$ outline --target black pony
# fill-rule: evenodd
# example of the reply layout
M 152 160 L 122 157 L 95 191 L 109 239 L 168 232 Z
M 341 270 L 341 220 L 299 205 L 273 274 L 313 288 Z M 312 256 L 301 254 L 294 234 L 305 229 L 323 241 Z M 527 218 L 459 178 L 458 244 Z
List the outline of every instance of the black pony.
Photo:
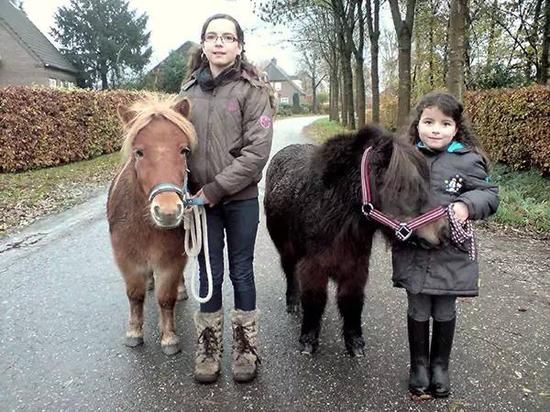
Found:
M 374 230 L 380 229 L 390 238 L 393 232 L 366 218 L 362 213 L 361 162 L 365 149 L 370 146 L 369 166 L 373 205 L 382 212 L 400 221 L 408 221 L 436 205 L 429 193 L 429 170 L 422 156 L 409 144 L 398 140 L 376 127 L 369 126 L 352 135 L 346 134 L 336 136 L 321 146 L 307 145 L 291 145 L 278 152 L 273 158 L 267 171 L 264 206 L 269 233 L 280 254 L 281 262 L 287 281 L 286 299 L 288 312 L 297 312 L 299 308 L 298 295 L 300 291 L 303 314 L 300 340 L 302 353 L 311 354 L 317 349 L 322 315 L 326 304 L 328 277 L 337 281 L 337 303 L 343 322 L 343 333 L 347 350 L 353 356 L 363 356 L 364 343 L 361 326 L 361 316 Z M 423 227 L 415 232 L 415 238 L 429 246 L 435 246 L 447 239 L 449 226 L 445 218 Z

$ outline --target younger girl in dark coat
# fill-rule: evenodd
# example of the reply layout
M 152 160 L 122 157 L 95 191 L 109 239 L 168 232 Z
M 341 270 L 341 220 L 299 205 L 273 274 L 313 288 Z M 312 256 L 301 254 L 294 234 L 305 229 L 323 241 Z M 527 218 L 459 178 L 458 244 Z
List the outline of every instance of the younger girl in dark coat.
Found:
M 451 391 L 448 368 L 456 321 L 456 296 L 477 296 L 479 279 L 478 262 L 469 256 L 469 244 L 456 244 L 451 242 L 441 249 L 427 250 L 407 242 L 395 241 L 393 247 L 393 278 L 394 286 L 406 288 L 408 297 L 408 335 L 411 361 L 409 387 L 411 394 L 420 398 L 447 397 Z M 462 105 L 451 95 L 446 93 L 432 92 L 422 98 L 416 108 L 416 115 L 409 128 L 409 139 L 425 157 L 430 167 L 430 187 L 444 208 L 451 204 L 456 217 L 462 221 L 484 219 L 496 212 L 499 203 L 498 187 L 491 183 L 488 174 L 488 162 L 481 147 L 464 118 Z M 433 331 L 430 351 L 429 340 L 429 318 L 433 316 Z

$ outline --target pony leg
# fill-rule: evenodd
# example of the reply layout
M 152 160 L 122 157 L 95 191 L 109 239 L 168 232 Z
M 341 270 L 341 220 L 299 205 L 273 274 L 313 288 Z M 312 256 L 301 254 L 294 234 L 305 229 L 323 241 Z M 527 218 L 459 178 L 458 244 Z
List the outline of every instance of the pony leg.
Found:
M 146 276 L 153 276 L 136 273 L 129 274 L 126 271 L 123 275 L 126 283 L 126 290 L 130 305 L 128 327 L 124 344 L 130 347 L 135 347 L 143 344 L 143 324 L 144 320 L 143 313 L 143 307 L 146 290 Z
M 337 293 L 337 302 L 340 313 L 343 318 L 343 332 L 346 349 L 351 356 L 364 356 L 364 348 L 365 344 L 361 326 L 361 316 L 364 303 L 364 288 L 366 283 L 367 275 L 354 273 L 353 276 L 340 275 L 337 279 L 341 279 L 338 284 Z
M 308 263 L 301 263 L 299 272 L 300 276 L 301 296 L 301 300 L 303 311 L 301 334 L 299 341 L 301 345 L 301 352 L 307 355 L 311 355 L 317 350 L 319 343 L 319 336 L 321 325 L 321 319 L 326 305 L 327 297 L 328 276 L 322 272 L 320 268 L 307 262 Z
M 298 293 L 299 289 L 298 283 L 295 272 L 296 260 L 292 257 L 285 256 L 281 256 L 281 264 L 286 277 L 286 282 L 287 286 L 286 293 L 286 298 L 287 312 L 297 314 L 299 311 L 299 306 L 300 306 Z
M 177 353 L 181 350 L 179 337 L 175 334 L 174 317 L 175 319 L 174 309 L 178 293 L 178 285 L 180 281 L 183 268 L 179 263 L 176 267 L 165 268 L 159 271 L 156 280 L 156 285 L 155 289 L 159 318 L 159 327 L 161 338 L 161 345 L 163 352 L 167 355 L 172 355 Z
M 179 301 L 188 299 L 188 295 L 185 284 L 184 274 L 182 272 L 182 274 L 179 280 L 177 290 L 177 300 Z

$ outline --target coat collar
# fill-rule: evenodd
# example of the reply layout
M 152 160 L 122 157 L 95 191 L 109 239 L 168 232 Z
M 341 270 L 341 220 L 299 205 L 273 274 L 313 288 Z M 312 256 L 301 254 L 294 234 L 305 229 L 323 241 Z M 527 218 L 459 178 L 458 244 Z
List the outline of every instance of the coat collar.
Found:
M 469 147 L 460 142 L 453 140 L 447 147 L 445 150 L 448 153 L 455 153 L 460 154 L 470 152 L 471 150 Z M 434 154 L 439 152 L 434 150 L 433 150 L 426 146 L 423 142 L 419 140 L 416 144 L 417 148 L 424 152 Z

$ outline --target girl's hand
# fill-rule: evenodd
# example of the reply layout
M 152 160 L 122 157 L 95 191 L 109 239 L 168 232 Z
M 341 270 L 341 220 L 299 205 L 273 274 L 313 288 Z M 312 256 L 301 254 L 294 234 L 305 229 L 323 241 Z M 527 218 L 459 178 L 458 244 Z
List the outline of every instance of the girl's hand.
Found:
M 457 202 L 453 203 L 453 210 L 455 214 L 456 217 L 463 222 L 467 222 L 465 221 L 468 220 L 469 216 L 469 212 L 467 207 L 465 203 L 461 202 Z
M 204 205 L 211 205 L 210 202 L 203 192 L 203 190 L 201 189 L 191 198 L 201 198 L 203 201 Z

